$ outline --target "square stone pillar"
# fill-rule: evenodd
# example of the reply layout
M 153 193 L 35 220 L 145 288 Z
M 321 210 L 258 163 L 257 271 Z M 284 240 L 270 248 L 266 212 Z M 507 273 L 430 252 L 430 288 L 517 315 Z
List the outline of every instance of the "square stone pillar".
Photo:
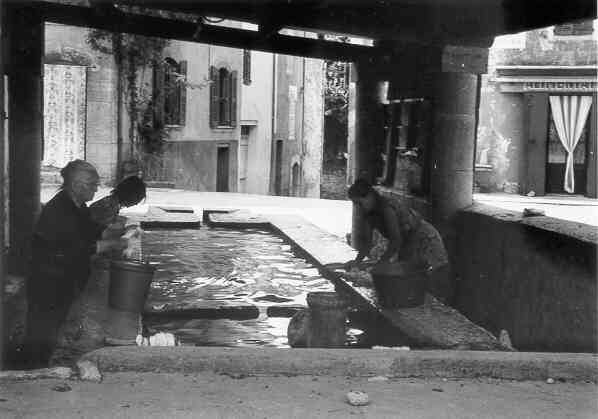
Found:
M 9 234 L 10 238 L 9 257 L 9 268 L 13 273 L 21 275 L 26 273 L 29 260 L 32 234 L 35 222 L 40 210 L 40 172 L 42 156 L 43 116 L 43 65 L 44 41 L 44 22 L 38 10 L 31 6 L 21 6 L 19 2 L 6 7 L 8 62 L 9 126 L 9 204 Z
M 351 152 L 354 156 L 353 179 L 364 178 L 373 183 L 381 166 L 381 158 L 380 153 L 382 149 L 384 133 L 383 120 L 382 91 L 383 85 L 379 75 L 375 73 L 377 64 L 372 61 L 363 61 L 365 62 L 354 63 L 352 69 L 352 77 L 356 79 L 354 100 L 355 118 L 355 137 Z M 354 205 L 353 209 L 351 246 L 358 249 L 368 233 L 364 228 L 362 209 Z

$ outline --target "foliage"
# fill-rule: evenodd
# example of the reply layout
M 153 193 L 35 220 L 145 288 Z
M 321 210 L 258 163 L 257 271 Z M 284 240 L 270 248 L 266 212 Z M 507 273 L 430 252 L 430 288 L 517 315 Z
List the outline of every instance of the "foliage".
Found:
M 326 72 L 325 77 L 325 90 L 324 94 L 325 100 L 325 115 L 334 117 L 337 121 L 343 125 L 347 125 L 347 120 L 349 93 L 348 89 L 349 81 L 348 79 L 350 64 L 345 62 L 339 61 L 326 60 L 325 63 Z M 351 41 L 347 36 L 338 36 L 325 34 L 320 37 L 327 40 L 345 43 Z
M 92 49 L 101 53 L 114 56 L 123 96 L 125 100 L 127 112 L 131 121 L 128 134 L 130 143 L 134 148 L 133 155 L 140 148 L 145 148 L 146 142 L 150 141 L 155 143 L 156 139 L 161 144 L 166 135 L 161 127 L 156 127 L 152 130 L 139 131 L 137 127 L 141 125 L 147 126 L 140 119 L 150 111 L 152 106 L 152 91 L 146 82 L 139 87 L 139 79 L 143 80 L 142 74 L 146 69 L 162 62 L 163 51 L 169 44 L 169 40 L 145 37 L 140 35 L 115 33 L 94 29 L 88 32 L 86 41 Z M 159 152 L 160 148 L 155 145 L 151 148 L 155 152 Z

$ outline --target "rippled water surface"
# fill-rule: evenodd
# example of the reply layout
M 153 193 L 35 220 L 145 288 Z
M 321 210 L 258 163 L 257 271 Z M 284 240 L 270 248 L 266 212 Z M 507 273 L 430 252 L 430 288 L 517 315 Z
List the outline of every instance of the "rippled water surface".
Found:
M 145 232 L 143 239 L 143 252 L 146 259 L 157 266 L 148 301 L 148 308 L 167 310 L 177 309 L 252 306 L 258 307 L 260 314 L 258 318 L 249 320 L 207 319 L 161 320 L 149 325 L 155 329 L 174 331 L 184 344 L 239 346 L 254 345 L 285 347 L 287 343 L 286 332 L 290 318 L 266 316 L 268 306 L 305 306 L 306 293 L 314 291 L 334 291 L 333 285 L 319 274 L 318 270 L 291 251 L 291 246 L 282 239 L 266 231 L 256 229 L 238 230 L 215 228 L 203 228 L 195 230 L 150 230 Z

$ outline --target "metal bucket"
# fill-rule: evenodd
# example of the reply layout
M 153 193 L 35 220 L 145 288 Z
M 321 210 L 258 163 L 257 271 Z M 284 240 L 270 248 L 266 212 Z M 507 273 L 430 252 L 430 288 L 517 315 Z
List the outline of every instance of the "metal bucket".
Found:
M 427 269 L 422 266 L 404 262 L 397 263 L 381 264 L 373 268 L 371 272 L 375 289 L 380 306 L 384 308 L 402 308 L 415 307 L 423 304 L 427 283 Z
M 130 261 L 116 260 L 111 260 L 110 266 L 109 305 L 113 308 L 120 310 L 139 313 L 143 310 L 151 282 L 153 278 L 155 267 L 146 263 Z

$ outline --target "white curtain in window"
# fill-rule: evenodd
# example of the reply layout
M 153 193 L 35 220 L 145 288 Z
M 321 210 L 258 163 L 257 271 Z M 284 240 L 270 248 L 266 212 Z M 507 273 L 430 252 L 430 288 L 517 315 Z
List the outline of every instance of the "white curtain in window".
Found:
M 554 122 L 560 140 L 567 153 L 565 176 L 564 185 L 564 190 L 570 193 L 574 192 L 575 185 L 574 172 L 574 151 L 584 127 L 592 102 L 592 96 L 550 96 L 549 98 Z
M 44 142 L 43 165 L 62 168 L 70 161 L 78 158 L 85 159 L 86 96 L 86 68 L 81 66 L 55 65 L 45 64 L 44 71 Z

